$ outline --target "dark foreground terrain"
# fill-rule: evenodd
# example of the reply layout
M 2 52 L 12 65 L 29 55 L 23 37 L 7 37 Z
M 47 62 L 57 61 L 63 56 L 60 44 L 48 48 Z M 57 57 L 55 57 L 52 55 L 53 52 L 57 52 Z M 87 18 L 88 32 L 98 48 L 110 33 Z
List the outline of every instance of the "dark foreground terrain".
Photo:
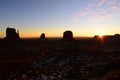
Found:
M 61 39 L 48 39 L 44 40 L 32 39 L 23 39 L 20 41 L 6 41 L 1 39 L 0 42 L 0 80 L 120 80 L 120 45 L 119 41 L 117 41 L 111 40 L 102 42 L 94 40 L 93 38 L 86 38 L 82 39 L 75 39 L 71 41 L 65 41 Z

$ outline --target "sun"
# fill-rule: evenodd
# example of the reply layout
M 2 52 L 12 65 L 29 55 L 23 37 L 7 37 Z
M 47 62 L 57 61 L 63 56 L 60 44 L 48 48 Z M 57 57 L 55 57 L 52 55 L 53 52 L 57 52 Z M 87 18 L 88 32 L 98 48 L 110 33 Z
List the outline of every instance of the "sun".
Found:
M 99 38 L 100 36 L 102 39 L 103 35 L 104 34 L 99 34 Z
M 99 32 L 97 35 L 101 38 L 103 37 L 104 33 L 103 32 Z
M 104 42 L 104 33 L 103 32 L 99 32 L 97 35 L 98 35 L 98 39 L 102 42 Z

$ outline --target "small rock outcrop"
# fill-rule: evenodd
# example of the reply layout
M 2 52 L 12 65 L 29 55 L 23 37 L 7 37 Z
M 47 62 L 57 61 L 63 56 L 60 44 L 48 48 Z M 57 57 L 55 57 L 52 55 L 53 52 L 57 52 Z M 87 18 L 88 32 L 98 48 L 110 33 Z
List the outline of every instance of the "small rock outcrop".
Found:
M 120 38 L 120 34 L 115 34 L 114 37 L 119 38 Z
M 69 41 L 73 40 L 73 35 L 72 31 L 65 31 L 63 34 L 63 40 Z
M 40 37 L 40 40 L 46 40 L 45 33 L 42 33 Z

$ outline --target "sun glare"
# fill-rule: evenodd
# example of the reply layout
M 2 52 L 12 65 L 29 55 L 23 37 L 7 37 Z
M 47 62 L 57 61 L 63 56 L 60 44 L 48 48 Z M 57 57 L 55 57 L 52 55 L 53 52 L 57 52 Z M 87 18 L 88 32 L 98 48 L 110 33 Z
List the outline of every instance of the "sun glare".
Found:
M 99 34 L 99 38 L 100 36 L 102 39 L 103 34 Z
M 104 32 L 99 32 L 97 35 L 101 38 L 102 38 L 104 34 L 102 33 Z

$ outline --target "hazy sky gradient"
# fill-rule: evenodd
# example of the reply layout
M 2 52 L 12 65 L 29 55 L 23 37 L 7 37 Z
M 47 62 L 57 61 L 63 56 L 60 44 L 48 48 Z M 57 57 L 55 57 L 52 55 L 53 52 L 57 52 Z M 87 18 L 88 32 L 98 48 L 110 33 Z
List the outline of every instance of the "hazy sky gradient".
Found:
M 72 30 L 74 34 L 74 36 L 93 36 L 96 34 L 104 34 L 109 35 L 117 33 L 120 33 L 120 0 L 0 0 L 0 37 L 5 37 L 5 29 L 8 27 L 12 27 L 18 29 L 19 29 L 20 35 L 22 37 L 39 37 L 41 33 L 45 33 L 47 37 L 63 36 L 62 35 L 62 33 L 66 30 Z

